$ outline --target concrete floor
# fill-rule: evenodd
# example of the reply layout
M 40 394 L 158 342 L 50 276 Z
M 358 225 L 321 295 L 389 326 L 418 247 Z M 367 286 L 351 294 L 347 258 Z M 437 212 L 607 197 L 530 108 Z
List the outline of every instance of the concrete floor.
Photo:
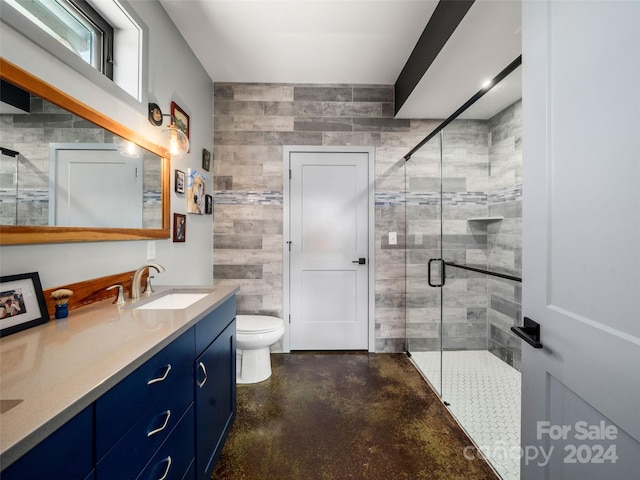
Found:
M 233 480 L 362 479 L 372 480 L 421 479 L 494 479 L 499 478 L 483 459 L 465 459 L 465 447 L 472 448 L 472 443 L 405 355 L 399 354 L 334 353 L 272 354 L 273 376 L 265 382 L 251 385 L 238 385 L 238 408 L 237 417 L 212 478 Z

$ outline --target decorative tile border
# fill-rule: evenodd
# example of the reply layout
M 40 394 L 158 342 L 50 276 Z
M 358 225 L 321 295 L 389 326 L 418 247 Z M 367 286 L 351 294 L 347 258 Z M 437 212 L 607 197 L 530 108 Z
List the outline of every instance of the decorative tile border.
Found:
M 255 191 L 238 191 L 226 190 L 222 191 L 218 190 L 213 192 L 213 200 L 214 204 L 223 205 L 283 205 L 283 193 L 275 191 L 267 191 L 263 192 Z
M 505 188 L 492 191 L 488 195 L 488 200 L 489 204 L 501 203 L 518 200 L 522 200 L 522 184 L 517 184 Z
M 213 192 L 214 204 L 225 205 L 283 205 L 283 193 L 274 191 L 246 191 L 218 190 Z M 440 204 L 440 194 L 436 192 L 424 193 L 390 192 L 375 192 L 375 206 L 401 206 L 436 205 Z M 444 192 L 442 202 L 446 205 L 460 205 L 464 204 L 487 205 L 489 196 L 483 192 Z M 504 194 L 493 194 L 498 198 L 505 199 L 500 201 L 507 201 L 517 193 L 508 192 Z
M 15 203 L 17 202 L 23 204 L 49 204 L 49 190 L 41 188 L 33 189 L 22 189 L 17 192 L 12 188 L 0 188 L 0 203 Z M 151 190 L 143 192 L 143 201 L 145 205 L 161 204 L 162 196 L 160 190 Z

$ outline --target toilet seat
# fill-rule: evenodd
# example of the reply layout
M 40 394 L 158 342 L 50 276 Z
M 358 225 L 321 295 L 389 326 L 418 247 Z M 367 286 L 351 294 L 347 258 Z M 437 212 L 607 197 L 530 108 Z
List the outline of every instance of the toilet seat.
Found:
M 280 319 L 275 317 L 262 315 L 238 315 L 236 318 L 236 329 L 237 333 L 252 334 L 260 334 L 269 333 L 277 330 L 283 326 L 283 321 Z

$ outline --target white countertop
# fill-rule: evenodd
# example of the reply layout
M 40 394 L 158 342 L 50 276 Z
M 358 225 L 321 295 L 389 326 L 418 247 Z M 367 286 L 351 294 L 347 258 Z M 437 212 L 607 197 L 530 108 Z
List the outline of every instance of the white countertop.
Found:
M 157 293 L 150 297 L 145 297 L 136 304 L 146 303 L 164 294 L 175 291 L 209 293 L 183 310 L 151 310 L 135 309 L 128 305 L 120 308 L 106 300 L 71 311 L 67 319 L 54 320 L 0 339 L 0 397 L 4 413 L 0 413 L 0 464 L 4 469 L 85 408 L 142 364 L 237 292 L 239 287 L 221 286 L 202 287 L 157 287 Z

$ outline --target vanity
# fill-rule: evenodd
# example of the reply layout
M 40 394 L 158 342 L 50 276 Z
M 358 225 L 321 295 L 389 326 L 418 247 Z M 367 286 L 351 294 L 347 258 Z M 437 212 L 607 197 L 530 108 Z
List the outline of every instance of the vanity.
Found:
M 0 398 L 2 402 L 0 446 L 1 477 L 5 480 L 39 478 L 74 480 L 149 479 L 209 479 L 234 421 L 236 410 L 235 317 L 237 287 L 216 286 L 212 287 L 157 287 L 158 293 L 119 308 L 107 299 L 76 310 L 67 319 L 55 320 L 0 339 Z

